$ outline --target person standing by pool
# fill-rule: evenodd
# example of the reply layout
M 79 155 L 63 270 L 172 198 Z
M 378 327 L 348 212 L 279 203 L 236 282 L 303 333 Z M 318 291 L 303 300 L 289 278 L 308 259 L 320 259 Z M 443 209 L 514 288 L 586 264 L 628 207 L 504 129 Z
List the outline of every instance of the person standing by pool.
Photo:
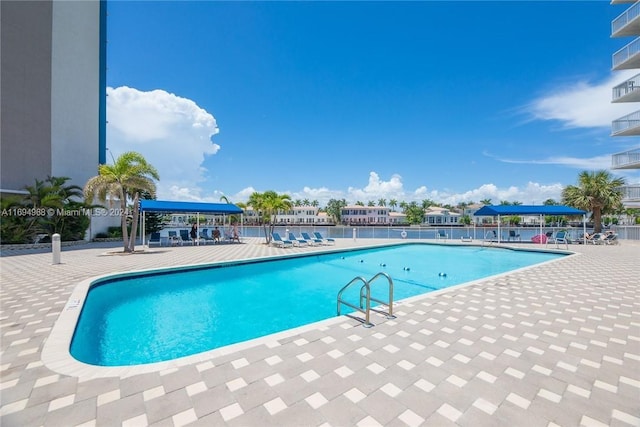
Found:
M 197 225 L 194 223 L 191 228 L 190 233 L 191 240 L 195 242 L 197 238 Z

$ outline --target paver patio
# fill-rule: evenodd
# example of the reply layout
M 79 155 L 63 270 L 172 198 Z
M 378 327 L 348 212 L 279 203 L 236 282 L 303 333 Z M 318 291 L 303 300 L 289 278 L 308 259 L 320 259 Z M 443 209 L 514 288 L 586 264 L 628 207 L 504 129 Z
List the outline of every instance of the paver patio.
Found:
M 139 373 L 133 367 L 125 376 L 101 378 L 57 372 L 43 362 L 42 349 L 77 283 L 106 273 L 323 250 L 328 247 L 283 249 L 267 247 L 255 238 L 240 244 L 193 247 L 155 248 L 141 255 L 108 255 L 109 249 L 91 244 L 62 252 L 62 264 L 51 266 L 52 254 L 20 252 L 0 258 L 1 297 L 0 422 L 1 426 L 270 426 L 640 426 L 640 243 L 624 241 L 619 246 L 571 246 L 574 256 L 397 303 L 395 320 L 375 318 L 376 326 L 368 329 L 345 317 L 259 340 L 256 345 L 179 362 L 155 372 Z M 390 241 L 338 239 L 335 249 L 383 243 Z

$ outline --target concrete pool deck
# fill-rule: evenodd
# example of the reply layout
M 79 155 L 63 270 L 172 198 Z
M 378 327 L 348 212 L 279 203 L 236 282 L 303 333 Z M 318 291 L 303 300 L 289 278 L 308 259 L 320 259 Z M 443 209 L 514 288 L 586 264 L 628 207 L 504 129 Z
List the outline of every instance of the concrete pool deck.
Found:
M 339 239 L 334 247 L 280 249 L 265 246 L 262 239 L 247 239 L 241 244 L 154 248 L 141 255 L 110 255 L 119 247 L 89 244 L 63 251 L 61 265 L 52 265 L 49 251 L 4 251 L 0 261 L 1 294 L 0 301 L 0 425 L 5 426 L 182 426 L 186 425 L 291 426 L 640 426 L 640 243 L 625 241 L 616 246 L 571 245 L 574 256 L 397 303 L 395 321 L 373 316 L 375 327 L 367 329 L 352 319 L 342 318 L 285 334 L 267 337 L 254 346 L 198 359 L 181 361 L 160 371 L 141 373 L 135 367 L 117 377 L 96 378 L 59 373 L 43 362 L 42 349 L 77 284 L 92 277 L 109 273 L 389 243 L 389 240 Z M 533 247 L 528 244 L 512 244 L 516 247 Z

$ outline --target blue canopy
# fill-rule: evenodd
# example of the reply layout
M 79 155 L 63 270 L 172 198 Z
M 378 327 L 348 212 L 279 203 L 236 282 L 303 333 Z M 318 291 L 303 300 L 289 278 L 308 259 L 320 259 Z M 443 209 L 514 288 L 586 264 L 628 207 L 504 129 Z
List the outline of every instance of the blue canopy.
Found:
M 490 216 L 513 215 L 548 215 L 552 216 L 573 215 L 584 215 L 586 212 L 572 207 L 559 205 L 489 205 L 484 206 L 474 213 L 474 216 Z
M 147 212 L 198 213 L 221 214 L 242 214 L 243 210 L 234 204 L 220 203 L 185 202 L 174 201 L 140 200 L 140 212 Z

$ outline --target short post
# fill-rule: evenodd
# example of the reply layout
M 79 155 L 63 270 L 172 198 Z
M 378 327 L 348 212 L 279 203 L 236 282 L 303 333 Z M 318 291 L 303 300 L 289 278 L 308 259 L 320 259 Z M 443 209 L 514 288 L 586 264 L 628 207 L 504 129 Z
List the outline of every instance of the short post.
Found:
M 52 258 L 53 256 L 52 264 L 60 264 L 61 262 L 61 238 L 60 234 L 56 233 L 52 235 Z
M 353 233 L 353 240 L 356 241 L 356 236 L 357 230 L 354 226 L 353 230 L 352 235 Z

